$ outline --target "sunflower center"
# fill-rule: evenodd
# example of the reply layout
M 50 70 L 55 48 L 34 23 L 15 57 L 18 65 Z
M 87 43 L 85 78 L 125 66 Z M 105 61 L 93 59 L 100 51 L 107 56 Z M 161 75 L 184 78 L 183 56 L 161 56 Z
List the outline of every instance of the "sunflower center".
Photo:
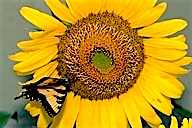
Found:
M 128 91 L 128 89 L 134 85 L 143 67 L 144 59 L 144 53 L 142 39 L 138 35 L 136 29 L 132 29 L 129 24 L 127 20 L 123 20 L 123 18 L 112 13 L 104 12 L 105 13 L 91 14 L 87 17 L 80 20 L 75 24 L 69 27 L 69 28 L 61 38 L 60 42 L 58 45 L 58 60 L 59 64 L 57 69 L 61 77 L 69 77 L 74 81 L 71 84 L 71 89 L 74 93 L 79 95 L 83 98 L 87 98 L 91 100 L 108 99 L 119 95 L 124 93 Z

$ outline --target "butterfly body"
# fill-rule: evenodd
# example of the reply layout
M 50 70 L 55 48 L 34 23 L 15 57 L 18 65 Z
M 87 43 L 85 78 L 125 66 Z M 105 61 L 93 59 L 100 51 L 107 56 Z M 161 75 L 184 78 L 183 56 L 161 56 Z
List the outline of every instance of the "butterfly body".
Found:
M 28 99 L 31 101 L 40 101 L 45 110 L 48 114 L 51 117 L 55 117 L 53 116 L 57 115 L 61 108 L 67 94 L 67 91 L 68 93 L 70 87 L 68 79 L 64 78 L 60 79 L 54 78 L 45 77 L 34 83 L 27 84 L 22 86 L 22 90 L 21 94 L 17 97 L 15 99 L 23 98 Z

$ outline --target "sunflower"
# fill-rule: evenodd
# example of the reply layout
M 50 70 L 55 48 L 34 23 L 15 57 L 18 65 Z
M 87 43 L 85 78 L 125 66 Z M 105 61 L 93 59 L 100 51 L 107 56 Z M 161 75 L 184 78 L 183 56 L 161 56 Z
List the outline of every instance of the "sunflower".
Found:
M 22 7 L 20 11 L 21 15 L 28 21 L 41 30 L 29 32 L 30 40 L 19 42 L 17 45 L 22 51 L 8 57 L 12 60 L 19 62 L 13 66 L 13 70 L 19 75 L 26 75 L 33 74 L 33 79 L 26 83 L 33 83 L 44 77 L 62 78 L 66 77 L 74 80 L 70 87 L 70 91 L 67 96 L 60 112 L 53 118 L 49 117 L 39 102 L 29 102 L 25 108 L 33 117 L 39 115 L 37 127 L 46 127 L 49 125 L 54 128 L 64 127 L 71 128 L 75 125 L 79 128 L 92 127 L 114 127 L 125 128 L 130 125 L 134 128 L 142 128 L 141 117 L 149 124 L 159 126 L 162 122 L 156 113 L 155 109 L 166 115 L 171 115 L 173 107 L 170 98 L 180 98 L 184 89 L 183 84 L 177 80 L 178 77 L 189 72 L 188 70 L 181 67 L 192 62 L 192 57 L 186 57 L 188 47 L 185 41 L 185 35 L 170 36 L 183 29 L 187 26 L 187 22 L 181 19 L 172 19 L 155 23 L 166 10 L 167 4 L 164 2 L 157 4 L 157 0 L 99 0 L 95 1 L 87 0 L 66 0 L 65 4 L 59 0 L 44 0 L 54 15 L 52 16 L 29 7 Z
M 184 118 L 182 124 L 181 128 L 192 128 L 192 120 L 190 117 L 189 121 L 187 118 Z M 171 116 L 171 121 L 170 128 L 178 128 L 179 124 L 178 126 L 177 118 L 175 116 Z M 165 126 L 164 125 L 160 125 L 159 128 L 165 128 Z

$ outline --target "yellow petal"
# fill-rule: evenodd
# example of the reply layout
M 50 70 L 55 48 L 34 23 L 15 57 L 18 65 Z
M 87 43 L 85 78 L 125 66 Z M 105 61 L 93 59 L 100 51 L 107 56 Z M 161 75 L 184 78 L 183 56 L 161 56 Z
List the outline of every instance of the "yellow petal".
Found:
M 185 88 L 183 84 L 178 80 L 174 78 L 168 78 L 167 81 L 168 81 L 174 85 L 180 90 L 183 92 Z
M 156 59 L 165 60 L 172 61 L 180 59 L 184 57 L 187 53 L 187 51 L 184 51 L 171 49 L 155 48 L 147 46 L 144 46 L 145 51 L 144 49 L 144 51 L 145 55 L 156 58 Z
M 149 105 L 149 104 L 144 98 L 139 90 L 139 88 L 137 87 L 140 82 L 136 81 L 138 82 L 127 92 L 131 94 L 129 95 L 132 95 L 132 98 L 142 118 L 148 122 L 155 125 L 159 125 L 161 124 L 161 120 L 153 109 L 151 105 Z
M 117 3 L 115 0 L 106 0 L 105 7 L 105 11 L 107 11 L 111 13 L 114 11 L 114 4 Z
M 183 42 L 179 40 L 172 39 L 166 38 L 149 38 L 151 39 L 147 39 L 143 41 L 144 45 L 147 46 L 159 48 L 172 49 L 184 50 L 188 48 L 187 44 L 186 44 Z
M 33 32 L 29 32 L 28 34 L 31 39 L 35 39 L 40 38 L 48 37 L 50 36 L 46 36 L 48 35 L 43 33 L 45 33 L 45 31 L 31 31 Z M 51 36 L 50 37 L 54 37 L 55 35 Z M 46 32 L 46 33 L 47 33 L 48 32 Z
M 50 123 L 51 123 L 52 119 L 52 118 L 48 116 L 48 115 L 45 111 L 44 109 L 41 109 L 37 123 L 37 127 L 40 128 L 47 128 Z
M 100 11 L 101 13 L 106 11 L 107 3 L 108 0 L 102 0 L 102 3 Z
M 129 128 L 129 126 L 125 113 L 123 109 L 123 107 L 120 102 L 117 98 L 118 97 L 115 97 L 111 99 L 111 103 L 112 101 L 113 103 L 114 112 L 113 110 L 114 114 L 114 117 L 116 117 L 116 127 L 119 128 Z M 115 111 L 118 110 L 118 112 Z
M 80 15 L 80 11 L 81 12 L 79 7 L 78 4 L 79 3 L 75 3 L 78 1 L 74 0 L 66 0 L 66 3 L 69 8 L 72 15 L 78 20 L 82 18 L 82 16 Z
M 55 61 L 53 62 L 52 62 L 41 68 L 35 71 L 34 75 L 32 76 L 35 78 L 39 78 L 51 76 L 49 75 L 51 74 L 55 71 L 58 64 L 58 63 L 59 62 Z
M 167 3 L 163 2 L 165 3 L 161 3 L 159 4 L 155 7 L 148 10 L 141 15 L 133 18 L 129 19 L 129 23 L 131 23 L 131 25 L 133 28 L 137 28 L 146 26 L 150 25 L 159 19 L 161 16 L 165 11 L 167 7 Z
M 125 9 L 126 8 L 127 8 L 132 1 L 130 0 L 113 0 L 113 2 L 111 2 L 113 9 L 114 14 L 118 15 L 122 15 L 121 14 Z M 111 0 L 108 0 L 108 3 L 111 3 L 109 1 Z
M 79 6 L 82 11 L 86 11 L 87 9 L 87 12 L 83 14 L 87 14 L 86 13 L 88 14 L 93 13 L 94 14 L 98 14 L 101 8 L 102 4 L 102 0 L 79 0 L 79 4 L 80 2 Z
M 192 57 L 185 57 L 176 61 L 173 61 L 172 63 L 179 66 L 184 66 L 192 63 Z
M 145 60 L 146 63 L 152 66 L 153 66 L 153 67 L 165 72 L 172 74 L 185 74 L 189 72 L 189 71 L 170 62 L 164 61 L 159 60 L 151 57 L 147 57 Z
M 56 28 L 59 29 L 66 29 L 66 27 L 60 22 L 51 16 L 50 16 L 47 14 L 41 12 L 37 10 L 33 9 L 29 7 L 22 7 L 20 11 L 21 15 L 27 20 L 34 25 L 43 30 L 52 30 Z
M 171 49 L 155 48 L 154 47 L 144 46 L 144 54 L 148 56 L 153 57 L 157 59 L 164 60 L 172 61 L 180 59 L 184 57 L 187 53 L 187 51 L 183 51 L 179 50 Z
M 49 47 L 42 50 L 41 50 L 24 61 L 19 63 L 15 65 L 14 65 L 13 69 L 16 71 L 21 72 L 27 72 L 32 71 L 40 67 L 45 65 L 51 61 L 55 56 L 57 54 L 58 50 L 56 45 Z
M 34 51 L 30 52 L 19 52 L 13 55 L 9 55 L 8 57 L 10 60 L 17 61 L 24 61 L 28 59 L 30 57 L 38 52 L 39 51 Z
M 139 80 L 140 79 L 143 81 L 138 85 L 140 90 L 140 91 L 149 103 L 158 110 L 166 115 L 170 116 L 169 115 L 173 112 L 172 111 L 173 106 L 171 104 L 171 100 L 167 98 L 165 98 L 162 94 L 161 96 L 160 92 L 154 89 L 152 88 L 154 87 L 149 86 L 150 81 L 149 79 L 145 80 L 147 79 L 142 79 L 140 76 Z M 159 86 L 161 86 L 160 84 Z
M 86 17 L 90 14 L 92 13 L 96 14 L 100 11 L 102 4 L 102 0 L 96 0 L 98 1 L 93 0 L 95 1 L 89 0 L 75 0 L 75 3 L 73 3 L 74 8 L 82 17 Z M 70 2 L 74 2 L 74 0 L 70 0 Z
M 114 111 L 113 107 L 115 107 L 115 108 L 119 106 L 116 104 L 114 104 L 116 101 L 116 103 L 118 102 L 117 98 L 115 98 L 115 102 L 114 103 L 113 100 L 109 99 L 110 100 L 106 99 L 105 99 L 101 101 L 100 100 L 96 102 L 98 102 L 100 106 L 100 126 L 101 128 L 105 127 L 106 128 L 116 128 L 116 126 L 122 126 L 125 127 L 126 123 L 125 124 L 124 120 L 122 120 L 122 124 L 120 125 L 118 119 L 116 122 L 116 118 L 122 118 L 122 115 L 121 114 L 122 110 L 121 112 L 122 109 L 120 109 L 120 111 L 117 112 L 120 112 L 119 116 L 120 114 L 121 116 L 118 117 L 115 117 L 114 114 L 115 111 Z M 113 102 L 113 105 L 115 106 L 112 106 L 112 102 Z M 110 106 L 111 108 L 108 107 Z
M 55 78 L 60 78 L 59 74 L 57 70 L 55 70 L 50 76 L 50 77 Z
M 123 10 L 120 14 L 121 17 L 122 15 L 123 19 L 134 19 L 134 18 L 139 16 L 149 9 L 153 7 L 157 1 L 158 0 L 136 0 L 138 1 L 131 0 L 128 4 Z
M 105 103 L 106 108 L 107 107 L 106 113 L 108 115 L 108 119 L 106 120 L 108 120 L 106 126 L 109 126 L 109 124 L 111 128 L 127 128 L 127 120 L 122 107 L 121 107 L 120 103 L 117 98 L 118 97 L 114 97 L 114 98 L 107 100 L 104 101 Z M 104 127 L 105 123 L 103 119 L 100 119 L 101 123 L 101 125 L 103 125 Z M 98 101 L 101 103 L 103 101 Z M 115 111 L 118 110 L 118 113 Z M 110 106 L 111 107 L 108 107 L 106 106 Z M 102 107 L 101 109 L 103 109 Z
M 141 124 L 140 114 L 137 108 L 136 107 L 136 106 L 133 100 L 132 99 L 132 95 L 129 94 L 129 92 L 126 94 L 122 94 L 120 95 L 119 100 L 121 103 L 123 107 L 127 117 L 130 124 L 133 128 L 142 128 L 142 122 Z
M 52 123 L 51 128 L 72 128 L 74 124 L 76 119 L 79 112 L 80 104 L 80 96 L 74 96 L 74 93 L 70 92 L 67 96 L 60 112 L 53 118 L 53 122 Z
M 165 37 L 173 34 L 181 30 L 182 30 L 187 26 L 187 22 L 181 19 L 174 19 L 170 20 L 159 22 L 143 28 L 139 30 L 138 29 L 138 33 L 140 36 L 149 37 Z
M 133 13 L 138 12 L 135 10 L 134 9 L 134 8 L 137 4 L 138 3 L 136 1 L 126 0 L 126 4 L 123 5 L 126 7 L 122 7 L 123 9 L 120 13 L 119 15 L 123 17 L 123 19 L 127 20 L 128 19 L 133 15 L 129 15 L 132 14 L 133 14 L 132 12 L 134 11 L 135 12 Z M 141 1 L 138 2 L 139 4 L 140 2 Z
M 48 47 L 52 45 L 58 44 L 60 41 L 60 39 L 55 37 L 50 37 L 48 38 L 42 38 L 31 40 L 19 42 L 17 45 L 19 48 L 25 51 L 33 51 L 43 49 Z
M 171 116 L 171 123 L 170 128 L 178 128 L 178 123 L 176 118 L 177 117 Z
M 170 38 L 172 39 L 177 40 L 184 42 L 186 41 L 186 38 L 184 34 L 182 34 L 175 37 Z
M 165 128 L 165 126 L 163 125 L 161 125 L 157 128 Z
M 110 122 L 108 117 L 109 113 L 108 110 L 108 106 L 106 106 L 107 99 L 103 99 L 105 100 L 100 101 L 100 126 L 101 128 L 105 127 L 106 128 L 110 128 L 111 126 L 110 127 Z
M 184 118 L 182 124 L 181 128 L 190 128 L 188 122 L 187 118 Z
M 145 70 L 150 71 L 152 71 L 153 74 L 163 78 L 176 78 L 176 76 L 165 72 L 158 69 L 149 64 L 145 63 L 144 67 L 141 73 Z
M 114 103 L 116 103 L 111 100 L 113 99 L 109 99 L 108 101 L 107 99 L 106 105 L 108 109 L 108 119 L 110 123 L 111 128 L 117 128 L 116 120 L 117 116 L 116 118 L 115 116 L 114 112 L 115 114 Z
M 91 105 L 93 114 L 92 112 L 92 114 L 93 118 L 92 116 L 92 126 L 96 128 L 99 128 L 100 126 L 100 115 L 99 117 L 100 113 L 100 107 L 98 106 L 100 106 L 98 101 L 92 100 L 91 103 L 92 101 Z
M 153 73 L 156 71 L 154 71 L 151 69 L 152 70 L 148 70 L 144 71 L 144 69 L 141 73 L 141 76 L 147 81 L 148 85 L 149 86 L 153 88 L 153 89 L 158 91 L 162 93 L 164 95 L 171 98 L 180 98 L 184 89 L 184 86 L 175 78 L 170 78 L 166 77 L 164 78 L 159 76 Z
M 102 0 L 96 0 L 98 1 L 95 0 L 91 0 L 93 1 L 89 1 L 89 6 L 92 13 L 95 14 L 99 13 L 100 10 L 102 5 Z M 95 7 L 95 5 L 96 5 L 96 6 Z
M 114 14 L 119 15 L 120 13 L 120 11 L 121 13 L 123 9 L 128 6 L 128 3 L 130 3 L 130 0 L 106 0 L 106 1 L 105 5 L 106 3 L 105 10 L 107 10 L 109 12 L 113 12 Z
M 80 104 L 80 108 L 79 113 L 77 117 L 76 126 L 78 128 L 87 128 L 93 126 L 92 121 L 93 120 L 94 120 L 93 114 L 93 110 L 92 105 L 90 100 L 86 99 L 82 99 Z
M 86 17 L 91 13 L 91 9 L 90 6 L 92 5 L 88 5 L 92 2 L 89 0 L 75 0 L 75 4 L 74 7 L 75 5 L 79 7 L 79 9 L 75 11 L 78 11 L 82 17 Z M 72 1 L 74 0 L 69 0 Z
M 15 71 L 16 75 L 21 76 L 26 76 L 34 73 L 34 71 L 29 71 L 31 72 L 23 72 L 25 73 L 20 72 L 16 72 Z
M 30 38 L 35 39 L 40 38 L 51 37 L 60 36 L 64 34 L 66 29 L 55 29 L 47 31 L 43 31 L 29 32 L 29 34 Z
M 190 118 L 189 121 L 189 128 L 192 128 L 192 118 Z
M 45 0 L 46 3 L 53 13 L 62 20 L 73 24 L 77 22 L 77 21 L 73 16 L 70 11 L 64 4 L 59 1 L 61 0 Z
M 154 7 L 154 6 L 157 2 L 157 0 L 144 0 L 146 1 L 141 0 L 137 0 L 137 2 L 134 8 L 134 6 L 133 6 L 132 10 L 129 15 L 130 16 L 129 19 L 135 19 L 135 18 L 140 16 L 144 14 L 143 13 Z M 129 8 L 129 4 L 127 7 Z M 132 0 L 131 2 L 133 2 Z
M 43 109 L 41 103 L 37 101 L 32 101 L 34 102 L 30 102 L 26 104 L 25 109 L 25 110 L 29 112 L 32 117 L 34 117 L 40 114 L 41 109 Z

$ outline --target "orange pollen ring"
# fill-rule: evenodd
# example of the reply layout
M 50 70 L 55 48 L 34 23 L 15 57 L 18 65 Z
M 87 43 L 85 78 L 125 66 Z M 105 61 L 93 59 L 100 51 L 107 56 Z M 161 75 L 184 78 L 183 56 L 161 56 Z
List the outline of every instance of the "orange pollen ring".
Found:
M 90 39 L 87 39 L 85 43 L 82 43 L 82 44 L 79 50 L 79 55 L 85 55 L 83 56 L 79 56 L 79 58 L 80 66 L 83 67 L 84 71 L 95 81 L 102 84 L 103 82 L 111 84 L 114 83 L 123 72 L 123 66 L 124 64 L 123 59 L 121 55 L 121 51 L 120 50 L 115 42 L 111 42 L 111 40 L 105 40 L 105 38 L 98 38 L 98 36 L 94 36 Z M 111 58 L 116 60 L 111 68 L 107 70 L 104 70 L 96 68 L 92 63 L 90 63 L 91 52 L 94 51 L 95 48 L 102 48 L 102 47 L 114 53 L 117 53 Z

